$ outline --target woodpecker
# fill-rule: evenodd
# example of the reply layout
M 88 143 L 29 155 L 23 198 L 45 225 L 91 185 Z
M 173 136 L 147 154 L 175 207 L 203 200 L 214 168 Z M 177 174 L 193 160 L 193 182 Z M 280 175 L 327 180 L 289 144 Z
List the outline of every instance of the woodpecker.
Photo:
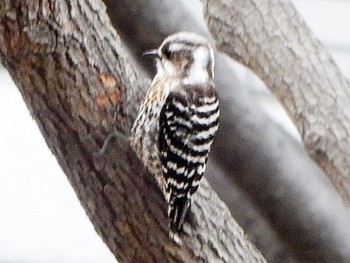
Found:
M 155 56 L 157 71 L 140 109 L 131 131 L 131 144 L 137 155 L 149 171 L 156 179 L 163 192 L 168 205 L 168 216 L 171 220 L 171 229 L 176 232 L 181 232 L 186 214 L 191 204 L 191 196 L 197 191 L 201 179 L 206 168 L 206 164 L 209 151 L 219 124 L 219 104 L 213 80 L 214 74 L 214 56 L 212 48 L 206 39 L 193 33 L 185 32 L 180 32 L 166 38 L 158 49 L 148 51 L 144 54 Z

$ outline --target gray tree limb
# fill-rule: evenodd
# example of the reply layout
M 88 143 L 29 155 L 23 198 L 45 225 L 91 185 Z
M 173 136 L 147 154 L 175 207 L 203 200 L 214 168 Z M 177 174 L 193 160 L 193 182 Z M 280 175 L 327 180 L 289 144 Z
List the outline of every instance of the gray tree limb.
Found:
M 100 1 L 92 0 L 33 1 L 23 0 L 16 1 L 4 0 L 0 2 L 0 57 L 19 89 L 33 117 L 36 121 L 48 144 L 71 183 L 79 199 L 96 230 L 120 262 L 266 262 L 261 254 L 246 238 L 242 230 L 232 218 L 226 206 L 221 202 L 205 180 L 194 198 L 191 221 L 185 225 L 180 245 L 175 243 L 169 236 L 168 222 L 165 216 L 165 203 L 151 176 L 146 173 L 131 150 L 126 139 L 145 88 L 119 38 L 112 26 L 106 14 L 104 5 Z M 100 148 L 107 134 L 116 129 L 123 135 L 111 142 L 102 156 L 95 158 L 93 153 Z
M 209 28 L 216 40 L 217 47 L 230 56 L 250 68 L 260 77 L 283 104 L 299 130 L 306 148 L 312 157 L 331 179 L 334 185 L 346 203 L 350 205 L 350 138 L 349 134 L 350 126 L 350 86 L 346 78 L 342 75 L 327 51 L 313 35 L 290 2 L 285 0 L 256 1 L 252 0 L 247 1 L 203 0 L 205 7 L 205 14 Z

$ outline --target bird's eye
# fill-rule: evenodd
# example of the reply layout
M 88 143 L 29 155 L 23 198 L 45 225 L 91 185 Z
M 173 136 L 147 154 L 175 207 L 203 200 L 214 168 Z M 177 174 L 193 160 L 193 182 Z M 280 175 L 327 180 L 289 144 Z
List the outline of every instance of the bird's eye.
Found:
M 172 55 L 172 51 L 171 53 L 168 46 L 165 46 L 162 51 L 162 53 L 166 59 L 170 59 Z

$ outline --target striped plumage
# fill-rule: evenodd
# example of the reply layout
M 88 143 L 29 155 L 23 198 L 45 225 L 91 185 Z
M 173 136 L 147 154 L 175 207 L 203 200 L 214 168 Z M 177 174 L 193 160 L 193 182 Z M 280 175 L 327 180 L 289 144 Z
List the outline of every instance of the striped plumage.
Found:
M 186 211 L 182 211 L 189 207 L 190 197 L 197 189 L 204 172 L 208 155 L 213 139 L 218 127 L 218 121 L 219 113 L 218 102 L 213 85 L 208 84 L 207 86 L 183 86 L 174 92 L 170 93 L 162 110 L 160 116 L 160 124 L 159 143 L 160 157 L 164 176 L 167 183 L 165 188 L 167 199 L 169 202 L 169 216 L 174 219 L 175 226 L 179 226 L 184 219 Z
M 139 114 L 133 126 L 131 143 L 138 156 L 149 170 L 156 178 L 162 190 L 169 205 L 168 215 L 172 220 L 171 226 L 174 231 L 181 231 L 187 210 L 190 206 L 192 194 L 197 190 L 205 169 L 207 159 L 213 139 L 218 128 L 219 107 L 213 80 L 213 53 L 207 41 L 201 37 L 191 33 L 182 32 L 171 36 L 166 39 L 158 50 L 153 52 L 157 57 L 157 67 L 158 71 L 141 106 Z

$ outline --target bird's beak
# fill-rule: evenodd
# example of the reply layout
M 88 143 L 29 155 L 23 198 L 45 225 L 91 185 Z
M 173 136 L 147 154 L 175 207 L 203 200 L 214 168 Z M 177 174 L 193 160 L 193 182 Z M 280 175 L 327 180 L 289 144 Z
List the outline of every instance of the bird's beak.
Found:
M 142 54 L 145 56 L 152 56 L 158 58 L 160 57 L 157 49 L 154 49 L 146 51 Z

